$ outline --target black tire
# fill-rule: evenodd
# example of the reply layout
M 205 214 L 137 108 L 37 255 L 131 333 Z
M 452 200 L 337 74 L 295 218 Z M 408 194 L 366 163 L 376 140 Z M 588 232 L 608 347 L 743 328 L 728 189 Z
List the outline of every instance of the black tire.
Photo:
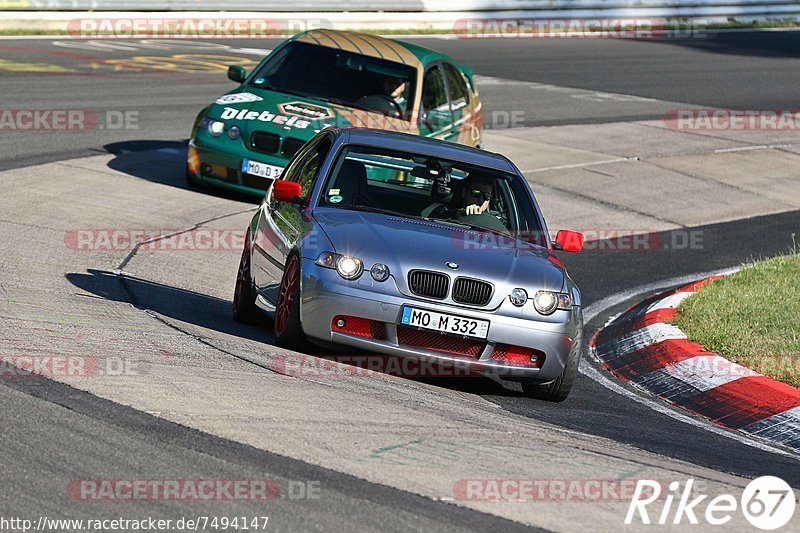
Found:
M 309 343 L 303 331 L 300 316 L 300 259 L 296 253 L 291 253 L 287 259 L 280 285 L 278 300 L 273 323 L 274 335 L 278 346 L 299 350 L 308 349 Z
M 533 382 L 522 382 L 523 393 L 526 397 L 553 402 L 562 402 L 568 397 L 577 375 L 581 355 L 582 343 L 582 336 L 580 333 L 574 341 L 571 349 L 564 369 L 559 377 L 552 382 L 544 385 Z
M 248 233 L 237 273 L 236 285 L 234 293 L 233 304 L 233 316 L 235 321 L 243 323 L 252 324 L 257 323 L 259 316 L 259 311 L 255 304 L 256 295 L 252 283 L 250 263 L 250 255 L 251 242 L 249 233 Z
M 187 163 L 185 174 L 186 184 L 191 188 L 199 188 L 200 184 L 190 170 Z

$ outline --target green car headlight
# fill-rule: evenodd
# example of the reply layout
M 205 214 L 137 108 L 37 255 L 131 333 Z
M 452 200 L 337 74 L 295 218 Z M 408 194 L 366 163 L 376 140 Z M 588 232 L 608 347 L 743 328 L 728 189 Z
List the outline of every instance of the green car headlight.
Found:
M 221 135 L 225 130 L 225 126 L 224 122 L 212 120 L 208 126 L 208 132 L 213 136 L 217 137 Z
M 201 129 L 205 129 L 209 134 L 215 137 L 219 137 L 225 130 L 225 123 L 217 120 L 206 117 L 201 121 L 200 126 Z

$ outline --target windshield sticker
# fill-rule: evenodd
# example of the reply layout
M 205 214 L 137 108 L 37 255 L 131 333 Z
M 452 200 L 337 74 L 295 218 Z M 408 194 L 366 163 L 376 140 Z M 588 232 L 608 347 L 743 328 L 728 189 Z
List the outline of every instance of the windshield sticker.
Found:
M 266 79 L 262 77 L 261 77 L 254 80 L 254 84 L 259 85 L 264 84 L 266 81 Z
M 215 103 L 220 105 L 231 104 L 246 103 L 260 101 L 264 99 L 252 93 L 246 92 L 240 93 L 225 95 L 217 99 Z
M 300 102 L 290 102 L 288 103 L 279 104 L 278 107 L 282 113 L 315 120 L 333 118 L 333 112 L 328 108 Z
M 238 109 L 225 107 L 221 115 L 221 120 L 228 120 L 233 119 L 243 121 L 252 121 L 257 120 L 263 122 L 273 123 L 288 128 L 292 128 L 305 129 L 312 123 L 294 116 L 288 117 L 284 115 L 278 115 L 269 111 L 254 111 L 247 109 Z
M 329 197 L 328 201 L 330 202 L 328 203 L 336 204 L 342 202 L 343 198 L 343 197 L 339 195 L 336 195 Z
M 331 196 L 335 196 L 340 194 L 340 189 L 330 189 L 328 195 Z

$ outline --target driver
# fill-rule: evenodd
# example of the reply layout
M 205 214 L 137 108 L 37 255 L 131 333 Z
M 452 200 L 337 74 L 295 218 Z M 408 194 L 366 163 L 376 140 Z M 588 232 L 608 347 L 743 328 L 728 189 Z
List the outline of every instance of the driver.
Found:
M 404 111 L 406 107 L 406 102 L 405 95 L 407 84 L 403 79 L 389 76 L 383 77 L 383 91 L 385 95 L 393 100 Z
M 493 179 L 484 175 L 471 174 L 463 182 L 461 190 L 461 208 L 457 209 L 451 217 L 455 220 L 497 231 L 508 231 L 502 222 L 489 211 L 490 203 L 493 196 Z

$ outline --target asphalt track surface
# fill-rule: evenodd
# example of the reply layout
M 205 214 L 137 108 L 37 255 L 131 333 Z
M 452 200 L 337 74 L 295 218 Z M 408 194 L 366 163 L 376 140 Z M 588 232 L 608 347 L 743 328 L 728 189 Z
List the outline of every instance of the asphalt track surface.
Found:
M 596 40 L 420 39 L 414 41 L 443 51 L 473 68 L 478 75 L 543 85 L 534 93 L 529 86 L 502 88 L 484 84 L 479 87 L 488 110 L 501 113 L 496 124 L 504 125 L 502 118 L 516 111 L 522 119 L 518 126 L 569 124 L 662 118 L 669 109 L 692 107 L 717 107 L 741 109 L 796 109 L 800 84 L 800 32 L 729 33 L 688 39 L 628 41 L 609 39 Z M 224 76 L 203 74 L 198 62 L 231 63 L 231 59 L 247 66 L 260 59 L 258 49 L 271 49 L 280 41 L 268 40 L 206 41 L 202 44 L 174 41 L 165 46 L 152 39 L 147 46 L 120 41 L 102 41 L 97 45 L 65 37 L 60 39 L 0 40 L 0 57 L 17 64 L 17 71 L 1 71 L 0 108 L 83 108 L 138 112 L 139 130 L 96 130 L 78 135 L 59 135 L 57 139 L 34 132 L 18 132 L 0 137 L 1 169 L 101 153 L 109 142 L 153 140 L 172 141 L 187 139 L 193 118 L 202 107 L 232 86 Z M 564 87 L 588 91 L 579 98 L 561 98 Z M 147 67 L 154 64 L 164 66 L 164 71 Z
M 0 415 L 7 424 L 0 437 L 5 471 L 0 492 L 3 515 L 41 514 L 43 504 L 53 516 L 75 504 L 55 496 L 47 483 L 48 474 L 62 473 L 66 465 L 52 463 L 48 458 L 75 449 L 75 464 L 68 467 L 76 479 L 112 465 L 141 460 L 141 474 L 195 471 L 198 477 L 249 478 L 263 474 L 268 463 L 270 475 L 282 479 L 319 479 L 326 485 L 326 498 L 316 503 L 279 501 L 271 512 L 294 529 L 347 530 L 513 530 L 523 526 L 496 517 L 403 492 L 185 428 L 52 381 L 6 380 L 0 382 Z M 474 67 L 479 75 L 696 105 L 748 109 L 795 108 L 800 85 L 800 32 L 724 34 L 712 39 L 672 42 L 610 41 L 562 41 L 420 40 Z M 78 135 L 21 131 L 0 136 L 0 170 L 83 156 L 182 146 L 197 109 L 230 87 L 224 76 L 170 71 L 111 71 L 86 66 L 108 58 L 123 59 L 144 55 L 141 50 L 89 50 L 54 46 L 50 40 L 0 40 L 1 55 L 19 63 L 58 65 L 73 72 L 3 72 L 0 81 L 0 108 L 92 108 L 98 110 L 133 110 L 139 112 L 139 130 L 99 130 Z M 435 385 L 475 393 L 513 414 L 598 436 L 719 471 L 750 477 L 773 474 L 800 488 L 798 460 L 764 451 L 678 421 L 614 392 L 581 374 L 570 398 L 562 404 L 553 405 L 503 393 L 493 382 L 469 383 L 435 381 Z M 564 258 L 588 305 L 625 290 L 680 276 L 737 266 L 744 261 L 785 251 L 791 234 L 798 231 L 800 213 L 793 212 L 694 228 L 704 236 L 701 250 L 582 254 Z M 660 118 L 664 111 L 656 106 L 633 117 L 597 101 L 583 107 L 548 108 L 555 118 L 537 122 L 538 104 L 523 94 L 499 104 L 490 86 L 483 90 L 488 109 L 525 109 L 527 125 Z M 586 325 L 589 332 L 632 302 L 620 300 Z M 186 515 L 180 503 L 162 502 L 159 509 L 165 517 Z M 239 49 L 271 48 L 269 40 L 224 43 Z M 36 500 L 16 498 L 13 487 L 26 484 Z M 148 57 L 188 52 L 169 48 L 147 50 Z M 255 59 L 252 51 L 221 53 Z M 239 510 L 234 504 L 224 504 L 229 516 Z M 120 514 L 137 511 L 120 505 Z M 668 243 L 672 232 L 662 235 Z

